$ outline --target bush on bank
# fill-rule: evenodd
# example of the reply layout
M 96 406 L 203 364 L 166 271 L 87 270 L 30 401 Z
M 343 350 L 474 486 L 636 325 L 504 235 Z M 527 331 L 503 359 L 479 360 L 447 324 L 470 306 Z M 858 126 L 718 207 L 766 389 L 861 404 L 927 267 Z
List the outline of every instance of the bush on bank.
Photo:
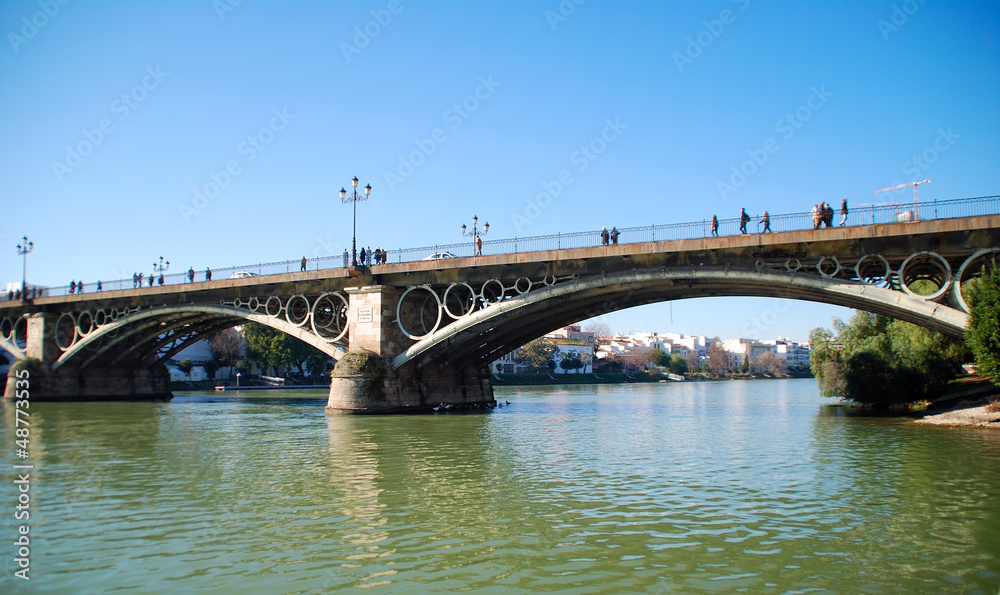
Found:
M 968 352 L 963 342 L 913 324 L 858 310 L 847 324 L 834 320 L 835 333 L 825 328 L 814 329 L 810 334 L 813 349 L 810 366 L 823 396 L 839 396 L 864 405 L 881 408 L 933 399 L 942 394 L 949 381 L 957 374 Z
M 1000 270 L 994 260 L 990 270 L 983 269 L 981 276 L 970 284 L 970 314 L 968 326 L 966 330 L 966 341 L 973 354 L 979 374 L 991 377 L 994 383 L 1000 386 Z

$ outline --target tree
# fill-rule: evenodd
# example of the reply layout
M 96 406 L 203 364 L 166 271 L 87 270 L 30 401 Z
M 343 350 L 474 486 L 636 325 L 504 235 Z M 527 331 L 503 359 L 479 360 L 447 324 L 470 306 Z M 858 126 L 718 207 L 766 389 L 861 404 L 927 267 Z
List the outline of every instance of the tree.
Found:
M 679 354 L 674 354 L 669 356 L 667 366 L 670 372 L 679 375 L 683 375 L 687 374 L 689 368 L 686 359 Z
M 814 346 L 810 365 L 824 396 L 840 396 L 859 403 L 879 407 L 910 403 L 933 398 L 941 394 L 965 355 L 962 344 L 941 334 L 909 323 L 858 310 L 847 325 L 838 319 L 833 322 L 838 332 L 837 339 L 842 347 L 839 351 L 833 343 L 832 333 L 825 329 L 815 329 L 809 334 Z
M 643 348 L 634 348 L 620 355 L 620 358 L 625 365 L 633 369 L 637 369 L 642 366 L 648 363 L 647 353 L 651 350 Z
M 209 345 L 215 358 L 223 366 L 232 368 L 234 363 L 243 357 L 243 342 L 235 328 L 231 328 L 214 334 L 209 340 Z
M 583 367 L 583 362 L 581 358 L 574 354 L 563 358 L 560 362 L 560 367 L 564 370 L 570 371 L 571 370 L 579 370 L 579 368 Z
M 697 351 L 693 349 L 687 351 L 685 358 L 687 365 L 688 369 L 693 371 L 699 369 L 699 356 Z
M 215 359 L 206 360 L 202 366 L 205 371 L 208 378 L 213 379 L 216 372 L 220 366 L 219 362 Z
M 761 373 L 766 373 L 775 377 L 783 375 L 787 368 L 787 362 L 782 358 L 773 352 L 769 350 L 760 355 L 754 362 L 754 366 L 755 370 Z
M 553 358 L 558 350 L 557 346 L 543 337 L 533 340 L 515 352 L 515 361 L 524 364 L 534 371 L 538 371 L 544 368 L 554 369 L 554 362 Z M 552 362 L 552 366 L 549 366 L 549 362 Z
M 277 369 L 282 367 L 287 368 L 294 367 L 298 369 L 300 375 L 305 375 L 304 367 L 307 361 L 312 361 L 315 365 L 320 366 L 319 362 L 324 362 L 329 358 L 317 349 L 281 331 L 255 323 L 248 323 L 243 326 L 244 341 L 248 358 L 261 364 L 273 368 L 277 375 Z
M 661 349 L 657 348 L 652 348 L 645 352 L 645 363 L 647 363 L 658 366 L 670 366 L 671 356 Z
M 708 348 L 709 366 L 712 372 L 718 376 L 729 372 L 729 355 L 720 341 L 715 341 L 710 344 Z
M 971 285 L 969 322 L 966 331 L 966 342 L 973 355 L 980 374 L 991 377 L 994 383 L 1000 386 L 1000 270 L 994 260 L 990 269 L 983 268 L 981 276 Z
M 749 353 L 746 353 L 744 359 L 743 363 L 740 368 L 740 371 L 745 374 L 749 373 L 750 369 L 749 357 Z
M 189 376 L 190 381 L 190 373 L 193 368 L 193 364 L 192 360 L 186 358 L 179 361 L 178 366 L 177 366 L 180 371 Z
M 812 349 L 810 355 L 810 369 L 817 381 L 821 395 L 827 397 L 843 395 L 843 385 L 840 367 L 840 346 L 834 344 L 834 335 L 830 330 L 823 328 L 815 328 L 810 333 L 809 339 Z

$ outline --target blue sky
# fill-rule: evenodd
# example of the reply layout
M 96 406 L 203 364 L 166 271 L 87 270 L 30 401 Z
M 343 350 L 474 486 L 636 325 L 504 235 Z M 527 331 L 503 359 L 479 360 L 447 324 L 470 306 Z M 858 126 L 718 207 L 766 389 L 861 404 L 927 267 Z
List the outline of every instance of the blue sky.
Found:
M 922 200 L 985 196 L 1000 193 L 1000 22 L 997 2 L 886 1 L 772 2 L 723 0 L 669 3 L 580 0 L 486 3 L 382 1 L 354 2 L 216 0 L 140 2 L 6 1 L 0 4 L 0 63 L 3 141 L 0 145 L 0 282 L 20 280 L 21 262 L 14 247 L 25 233 L 36 245 L 28 260 L 29 281 L 47 285 L 129 276 L 162 255 L 181 270 L 339 253 L 351 243 L 351 211 L 337 196 L 354 175 L 373 186 L 371 200 L 358 206 L 359 243 L 402 248 L 460 241 L 459 227 L 475 214 L 492 225 L 488 239 L 697 220 L 740 213 L 806 211 L 821 200 L 869 203 L 885 197 L 872 191 L 898 183 L 931 178 L 920 190 Z M 665 330 L 722 336 L 783 335 L 804 340 L 811 328 L 851 314 L 844 308 L 798 302 L 728 298 L 658 304 L 605 316 L 616 330 Z M 550 205 L 532 218 L 526 204 L 567 169 L 573 176 Z M 767 161 L 737 186 L 731 172 L 771 140 Z M 579 151 L 603 134 L 608 139 L 599 155 Z

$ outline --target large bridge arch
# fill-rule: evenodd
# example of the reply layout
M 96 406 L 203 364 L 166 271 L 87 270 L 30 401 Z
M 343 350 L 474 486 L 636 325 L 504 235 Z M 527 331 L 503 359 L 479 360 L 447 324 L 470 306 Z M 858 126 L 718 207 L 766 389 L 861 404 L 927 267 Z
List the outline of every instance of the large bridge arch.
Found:
M 963 336 L 968 317 L 965 312 L 910 294 L 864 283 L 819 275 L 763 270 L 695 267 L 686 269 L 634 270 L 606 274 L 557 284 L 497 303 L 469 315 L 425 337 L 394 358 L 393 367 L 439 365 L 490 361 L 553 329 L 607 313 L 647 304 L 689 298 L 729 296 L 754 297 L 777 297 L 824 303 L 869 311 L 908 321 L 956 337 Z
M 307 325 L 292 323 L 279 317 L 227 304 L 212 305 L 204 304 L 184 304 L 141 309 L 121 316 L 94 329 L 71 343 L 51 366 L 54 371 L 70 363 L 83 368 L 113 350 L 119 350 L 115 362 L 130 354 L 140 357 L 165 348 L 167 341 L 158 338 L 182 328 L 184 333 L 176 345 L 170 346 L 158 360 L 164 360 L 196 341 L 203 339 L 212 333 L 248 322 L 255 322 L 285 333 L 304 342 L 337 360 L 347 351 L 334 342 L 324 340 L 307 329 Z M 136 346 L 122 348 L 122 344 L 140 337 L 144 337 L 138 344 L 147 346 L 137 352 Z

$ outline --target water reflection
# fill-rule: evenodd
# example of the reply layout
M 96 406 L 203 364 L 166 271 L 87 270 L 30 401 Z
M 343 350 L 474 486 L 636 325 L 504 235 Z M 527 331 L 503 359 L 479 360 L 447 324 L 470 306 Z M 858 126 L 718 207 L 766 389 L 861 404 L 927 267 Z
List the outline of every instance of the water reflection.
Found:
M 324 416 L 324 395 L 180 396 L 165 404 L 41 404 L 31 412 L 39 466 L 37 559 L 40 575 L 32 590 L 71 593 L 115 589 L 151 593 L 185 591 L 323 592 L 343 588 L 372 588 L 381 592 L 421 592 L 430 590 L 651 592 L 844 590 L 925 592 L 997 590 L 1000 568 L 998 441 L 997 433 L 921 427 L 889 420 L 828 415 L 812 380 L 504 389 L 497 396 L 514 403 L 487 415 Z M 12 444 L 13 418 L 5 407 L 0 438 Z M 16 497 L 7 483 L 0 485 L 3 502 Z

